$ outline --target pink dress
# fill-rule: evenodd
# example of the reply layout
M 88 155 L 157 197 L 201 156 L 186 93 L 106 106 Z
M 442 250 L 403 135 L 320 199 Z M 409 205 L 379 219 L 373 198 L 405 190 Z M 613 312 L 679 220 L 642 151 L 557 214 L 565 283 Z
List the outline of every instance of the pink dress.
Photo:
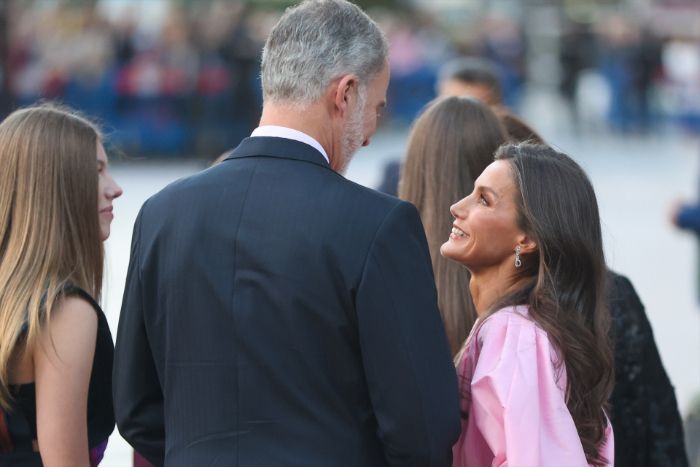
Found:
M 453 467 L 484 467 L 488 466 L 529 467 L 581 467 L 588 466 L 576 428 L 565 402 L 566 374 L 563 364 L 557 368 L 558 354 L 550 343 L 546 332 L 528 318 L 528 306 L 503 308 L 482 322 L 477 321 L 457 360 L 457 367 L 463 416 L 461 437 L 453 447 Z M 608 423 L 606 442 L 601 451 L 609 466 L 613 465 L 613 439 L 612 426 Z

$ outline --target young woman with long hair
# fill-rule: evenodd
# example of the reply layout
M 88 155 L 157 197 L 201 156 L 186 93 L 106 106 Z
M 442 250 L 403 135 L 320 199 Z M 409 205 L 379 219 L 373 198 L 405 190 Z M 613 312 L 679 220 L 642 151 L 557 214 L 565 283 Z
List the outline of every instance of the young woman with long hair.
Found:
M 111 378 L 113 343 L 106 319 L 97 302 L 100 298 L 103 274 L 103 241 L 109 236 L 113 201 L 122 191 L 111 177 L 100 133 L 94 125 L 69 109 L 46 104 L 15 111 L 0 124 L 0 280 L 0 466 L 61 466 L 80 467 L 98 464 L 114 424 L 111 392 Z
M 418 208 L 425 230 L 433 266 L 440 308 L 448 339 L 453 355 L 459 350 L 476 320 L 476 313 L 466 285 L 469 281 L 469 270 L 440 256 L 440 247 L 444 241 L 444 235 L 453 223 L 448 207 L 473 189 L 474 180 L 493 160 L 493 155 L 497 148 L 506 141 L 506 135 L 496 115 L 485 105 L 474 99 L 466 97 L 448 97 L 431 102 L 413 125 L 409 138 L 405 163 L 401 173 L 398 196 L 412 203 Z
M 469 287 L 479 318 L 456 360 L 462 398 L 463 432 L 453 451 L 455 466 L 528 465 L 543 467 L 553 466 L 613 465 L 612 431 L 604 409 L 613 386 L 613 361 L 609 335 L 609 316 L 606 306 L 606 271 L 596 197 L 587 176 L 573 160 L 545 145 L 505 145 L 496 152 L 495 161 L 477 178 L 472 193 L 449 209 L 454 219 L 452 230 L 440 253 L 469 269 L 471 273 Z

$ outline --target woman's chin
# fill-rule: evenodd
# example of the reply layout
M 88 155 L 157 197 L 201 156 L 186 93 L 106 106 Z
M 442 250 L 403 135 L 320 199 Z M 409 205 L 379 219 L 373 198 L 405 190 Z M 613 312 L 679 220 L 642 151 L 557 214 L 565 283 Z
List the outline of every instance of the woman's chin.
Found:
M 460 245 L 456 245 L 454 241 L 448 240 L 440 247 L 440 254 L 445 258 L 460 264 L 468 268 L 468 266 L 465 261 L 465 255 L 464 248 Z
M 109 238 L 110 234 L 110 228 L 108 225 L 107 227 L 101 226 L 100 231 L 100 240 L 103 242 L 107 240 Z
M 440 248 L 440 254 L 444 257 L 451 260 L 458 261 L 458 252 L 455 251 L 455 245 L 450 241 L 452 240 L 447 240 Z

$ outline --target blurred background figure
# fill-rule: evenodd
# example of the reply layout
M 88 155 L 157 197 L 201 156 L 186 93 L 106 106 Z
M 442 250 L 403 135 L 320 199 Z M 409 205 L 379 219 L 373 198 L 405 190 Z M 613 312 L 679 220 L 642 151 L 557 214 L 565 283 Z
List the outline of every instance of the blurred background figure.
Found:
M 591 30 L 591 24 L 568 21 L 562 27 L 562 33 L 559 40 L 559 51 L 558 55 L 560 71 L 559 84 L 559 90 L 569 109 L 573 126 L 578 129 L 579 121 L 579 112 L 577 94 L 581 75 L 584 71 L 593 67 L 595 62 L 595 38 Z
M 608 122 L 613 130 L 625 132 L 633 131 L 646 132 L 651 128 L 653 113 L 651 98 L 652 88 L 661 64 L 661 48 L 658 40 L 649 29 L 628 18 L 617 15 L 611 17 L 600 25 L 600 53 L 598 66 L 610 89 L 611 99 L 608 112 Z
M 221 151 L 234 145 L 257 125 L 261 100 L 258 82 L 258 63 L 262 41 L 258 28 L 266 29 L 267 17 L 278 15 L 277 11 L 257 13 L 240 2 L 168 2 L 158 0 L 139 5 L 135 2 L 90 2 L 88 6 L 81 3 L 49 2 L 11 2 L 12 26 L 4 32 L 9 38 L 9 48 L 4 59 L 12 103 L 23 106 L 42 98 L 58 99 L 98 116 L 112 131 L 112 143 L 134 155 L 163 156 L 191 156 L 196 153 Z
M 521 23 L 514 18 L 500 15 L 492 15 L 480 23 L 481 36 L 475 45 L 477 54 L 484 57 L 494 64 L 500 76 L 503 103 L 509 108 L 517 110 L 520 104 L 523 87 L 527 78 L 527 69 L 526 56 L 528 43 Z
M 504 114 L 509 112 L 503 105 L 502 86 L 499 72 L 495 64 L 484 58 L 470 56 L 456 58 L 442 65 L 438 71 L 436 87 L 438 98 L 457 97 L 470 97 L 493 109 L 497 109 Z M 398 187 L 402 164 L 402 159 L 395 159 L 386 164 L 382 179 L 377 189 L 388 194 L 397 195 Z M 461 155 L 464 151 L 458 151 Z M 428 141 L 423 144 L 427 145 Z M 437 261 L 442 262 L 439 258 Z
M 678 229 L 693 234 L 700 247 L 700 197 L 692 201 L 677 201 L 671 206 L 670 215 L 671 224 Z M 700 251 L 698 251 L 696 269 L 695 273 L 696 277 L 696 292 L 698 300 L 700 301 Z
M 677 228 L 691 232 L 697 236 L 700 236 L 700 201 L 694 202 L 680 203 L 672 209 L 671 218 L 672 222 Z M 700 283 L 698 289 L 700 292 Z
M 465 57 L 455 59 L 445 64 L 439 71 L 437 89 L 438 95 L 443 97 L 452 96 L 467 96 L 477 99 L 488 106 L 501 106 L 503 103 L 500 77 L 497 69 L 490 61 L 476 57 Z
M 700 129 L 700 96 L 698 92 L 698 82 L 700 82 L 700 46 L 697 36 L 690 33 L 689 29 L 681 29 L 671 32 L 662 49 L 662 63 L 666 78 L 665 87 L 669 107 L 672 111 L 675 118 L 675 122 L 685 129 L 696 132 Z

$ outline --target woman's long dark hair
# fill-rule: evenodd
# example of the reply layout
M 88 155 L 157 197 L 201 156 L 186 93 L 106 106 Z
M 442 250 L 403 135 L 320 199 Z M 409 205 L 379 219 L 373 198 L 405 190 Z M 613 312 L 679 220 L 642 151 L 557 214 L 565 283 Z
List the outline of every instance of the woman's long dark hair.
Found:
M 453 220 L 448 207 L 473 189 L 475 180 L 493 160 L 493 155 L 498 147 L 506 141 L 506 134 L 497 117 L 488 107 L 476 100 L 466 97 L 450 97 L 432 101 L 413 125 L 410 136 L 399 188 L 399 196 L 412 203 L 418 208 L 425 230 L 433 266 L 440 309 L 452 355 L 456 354 L 466 339 L 476 319 L 476 312 L 470 296 L 468 287 L 470 276 L 468 270 L 461 265 L 445 258 L 440 254 L 440 247 L 446 240 L 452 225 Z
M 613 355 L 609 338 L 609 315 L 606 305 L 606 272 L 599 215 L 595 194 L 589 179 L 579 165 L 567 156 L 543 145 L 522 144 L 516 145 L 509 144 L 499 148 L 495 157 L 510 164 L 519 195 L 516 200 L 518 207 L 518 225 L 537 245 L 538 251 L 528 257 L 522 256 L 523 266 L 517 271 L 520 276 L 532 278 L 524 287 L 505 298 L 494 309 L 509 305 L 528 303 L 531 317 L 544 329 L 559 352 L 565 365 L 567 380 L 566 396 L 567 406 L 574 420 L 588 463 L 601 466 L 605 461 L 599 454 L 600 448 L 605 439 L 607 420 L 604 411 L 614 383 Z

